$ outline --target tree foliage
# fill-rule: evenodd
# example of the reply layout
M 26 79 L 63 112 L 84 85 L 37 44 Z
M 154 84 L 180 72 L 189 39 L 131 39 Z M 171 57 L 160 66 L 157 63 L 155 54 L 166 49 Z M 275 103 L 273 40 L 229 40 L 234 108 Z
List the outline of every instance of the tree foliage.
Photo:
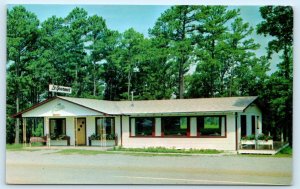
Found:
M 273 73 L 265 84 L 266 85 L 266 89 L 262 96 L 266 104 L 267 119 L 271 122 L 270 128 L 274 131 L 281 130 L 281 138 L 288 139 L 290 144 L 292 144 L 292 114 L 293 78 L 293 11 L 292 7 L 286 6 L 266 6 L 260 8 L 261 15 L 264 20 L 257 26 L 257 33 L 274 37 L 268 44 L 268 58 L 271 59 L 271 55 L 275 53 L 281 53 L 280 60 L 277 65 L 278 69 Z

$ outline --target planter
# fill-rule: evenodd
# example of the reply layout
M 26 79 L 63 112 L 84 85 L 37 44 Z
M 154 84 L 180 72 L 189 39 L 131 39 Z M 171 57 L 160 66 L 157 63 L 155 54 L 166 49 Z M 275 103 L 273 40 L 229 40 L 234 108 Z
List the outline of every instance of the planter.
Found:
M 115 140 L 91 140 L 91 146 L 95 146 L 110 147 L 115 146 Z
M 50 140 L 50 146 L 68 146 L 68 140 Z
M 272 139 L 270 140 L 257 140 L 257 145 L 267 145 L 271 146 L 272 150 L 273 148 L 273 140 Z
M 241 144 L 248 145 L 255 145 L 256 143 L 256 141 L 254 140 L 241 140 Z
M 241 147 L 242 150 L 244 144 L 245 145 L 254 145 L 256 150 L 256 141 L 254 140 L 242 140 L 240 141 Z

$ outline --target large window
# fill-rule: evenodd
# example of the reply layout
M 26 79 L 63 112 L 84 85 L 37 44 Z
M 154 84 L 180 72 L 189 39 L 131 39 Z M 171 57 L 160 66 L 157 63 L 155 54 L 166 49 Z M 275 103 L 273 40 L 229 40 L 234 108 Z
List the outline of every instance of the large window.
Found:
M 131 118 L 131 136 L 150 136 L 154 135 L 154 118 L 152 117 L 137 117 L 135 118 Z
M 106 136 L 110 135 L 114 135 L 115 131 L 115 122 L 113 117 L 103 117 L 99 118 L 96 118 L 96 135 L 101 136 L 107 135 Z
M 62 118 L 58 118 L 56 119 L 49 119 L 50 125 L 50 135 L 51 139 L 55 139 L 66 135 L 66 119 Z
M 225 136 L 225 116 L 202 116 L 197 118 L 199 119 L 197 120 L 198 124 L 198 135 L 203 136 Z
M 188 125 L 187 117 L 162 117 L 162 125 L 164 136 L 185 136 L 187 135 L 187 131 Z

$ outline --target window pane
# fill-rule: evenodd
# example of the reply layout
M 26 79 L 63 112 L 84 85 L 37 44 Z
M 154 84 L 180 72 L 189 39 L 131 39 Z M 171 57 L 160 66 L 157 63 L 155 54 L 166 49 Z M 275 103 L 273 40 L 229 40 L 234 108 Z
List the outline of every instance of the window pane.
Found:
M 221 119 L 225 116 L 214 116 L 208 117 L 209 116 L 205 117 L 199 117 L 198 120 L 198 127 L 200 127 L 199 132 L 200 132 L 200 136 L 225 136 L 225 119 Z M 222 130 L 222 126 L 223 128 L 223 133 Z
M 183 136 L 187 134 L 187 117 L 163 117 L 162 119 L 162 123 L 164 130 L 164 135 L 167 136 Z
M 51 139 L 55 139 L 60 137 L 61 136 L 66 135 L 66 120 L 64 119 L 50 119 L 50 135 Z
M 106 118 L 105 121 L 105 126 L 106 134 L 114 134 L 114 118 Z
M 152 132 L 154 124 L 154 118 L 135 118 L 135 135 L 147 136 L 151 136 L 152 134 Z
M 96 135 L 102 135 L 100 136 L 106 135 L 110 135 L 115 133 L 114 130 L 114 118 L 112 117 L 105 117 L 101 118 L 97 118 L 96 123 Z

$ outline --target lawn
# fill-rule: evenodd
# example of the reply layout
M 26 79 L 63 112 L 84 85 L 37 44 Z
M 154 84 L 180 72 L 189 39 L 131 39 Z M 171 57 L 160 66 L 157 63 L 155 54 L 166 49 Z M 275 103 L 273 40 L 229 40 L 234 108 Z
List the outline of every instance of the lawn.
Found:
M 133 152 L 143 152 L 160 153 L 171 153 L 196 154 L 219 154 L 223 152 L 223 151 L 207 149 L 200 149 L 202 150 L 194 149 L 187 149 L 189 150 L 170 148 L 158 147 L 140 148 L 128 148 L 116 147 L 112 150 L 114 151 L 118 151 Z
M 193 149 L 187 150 L 169 149 L 161 147 L 153 148 L 127 148 L 115 147 L 115 148 L 105 151 L 94 150 L 76 149 L 68 149 L 58 150 L 60 151 L 54 153 L 57 153 L 66 155 L 73 154 L 89 155 L 106 154 L 122 154 L 127 155 L 146 156 L 183 156 L 197 154 L 217 154 L 222 153 L 222 151 L 214 150 L 197 150 Z
M 39 149 L 34 149 L 24 148 L 23 144 L 6 144 L 6 150 L 15 151 L 20 151 L 22 150 L 35 151 Z M 43 146 L 43 144 L 41 143 L 34 143 L 32 144 L 33 148 L 35 146 Z M 28 144 L 27 145 L 28 147 Z

